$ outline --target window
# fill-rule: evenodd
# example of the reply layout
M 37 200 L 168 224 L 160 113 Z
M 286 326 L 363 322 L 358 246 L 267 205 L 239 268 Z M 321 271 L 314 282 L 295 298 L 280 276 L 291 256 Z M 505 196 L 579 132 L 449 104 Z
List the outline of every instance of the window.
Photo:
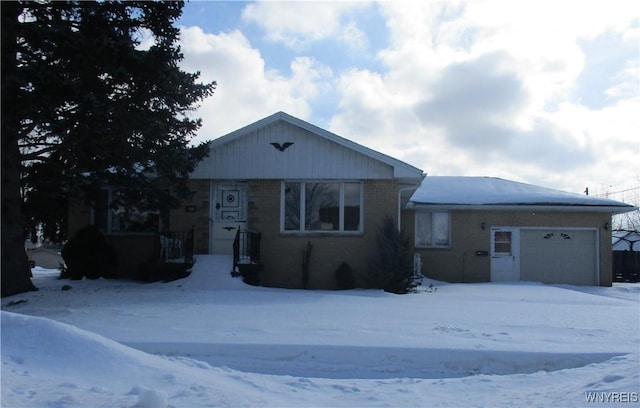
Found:
M 416 212 L 415 217 L 415 247 L 450 247 L 450 217 L 448 212 Z
M 127 208 L 113 206 L 111 203 L 118 201 L 118 195 L 122 194 L 116 190 L 110 189 L 105 189 L 100 191 L 99 197 L 96 201 L 94 212 L 94 224 L 104 233 L 151 233 L 159 231 L 163 226 L 166 230 L 168 218 L 167 214 L 161 214 L 159 210 L 144 209 L 135 207 Z M 144 199 L 141 195 L 140 203 L 144 203 Z
M 494 231 L 494 254 L 507 255 L 511 255 L 512 247 L 512 231 Z
M 360 182 L 339 182 L 283 182 L 282 195 L 283 213 L 281 228 L 284 232 L 361 232 L 362 206 L 362 186 Z

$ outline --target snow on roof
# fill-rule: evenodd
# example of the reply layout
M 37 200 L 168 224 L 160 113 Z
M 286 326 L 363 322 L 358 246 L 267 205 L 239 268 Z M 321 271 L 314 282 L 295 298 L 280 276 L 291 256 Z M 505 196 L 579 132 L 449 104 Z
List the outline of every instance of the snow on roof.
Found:
M 420 187 L 413 195 L 409 201 L 415 205 L 464 206 L 545 206 L 553 207 L 566 206 L 605 210 L 613 212 L 626 212 L 636 209 L 631 205 L 614 200 L 561 191 L 544 187 L 492 177 L 427 176 Z

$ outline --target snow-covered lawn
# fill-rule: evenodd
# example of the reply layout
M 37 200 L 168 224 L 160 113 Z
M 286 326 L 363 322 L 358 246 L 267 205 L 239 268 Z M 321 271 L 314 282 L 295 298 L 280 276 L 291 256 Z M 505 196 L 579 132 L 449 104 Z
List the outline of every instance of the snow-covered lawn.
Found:
M 229 275 L 231 258 L 222 256 L 199 256 L 191 277 L 173 282 L 147 284 L 108 280 L 58 281 L 56 271 L 36 270 L 34 280 L 40 291 L 2 299 L 2 407 L 122 407 L 289 406 L 527 406 L 621 406 L 637 406 L 640 389 L 640 284 L 616 284 L 611 288 L 556 286 L 528 283 L 494 284 L 447 284 L 435 282 L 437 290 L 405 295 L 394 295 L 374 290 L 310 291 L 250 287 Z

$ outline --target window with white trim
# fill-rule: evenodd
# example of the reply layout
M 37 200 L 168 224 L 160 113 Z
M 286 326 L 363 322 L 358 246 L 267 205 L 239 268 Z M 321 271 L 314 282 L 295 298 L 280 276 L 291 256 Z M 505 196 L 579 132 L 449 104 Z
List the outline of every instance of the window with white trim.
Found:
M 310 233 L 323 232 L 356 233 L 362 231 L 362 186 L 361 182 L 325 181 L 320 182 L 308 181 L 284 181 L 282 185 L 282 208 L 281 231 L 286 232 Z
M 415 246 L 425 248 L 446 248 L 450 247 L 450 216 L 449 212 L 440 212 L 418 211 L 415 214 Z

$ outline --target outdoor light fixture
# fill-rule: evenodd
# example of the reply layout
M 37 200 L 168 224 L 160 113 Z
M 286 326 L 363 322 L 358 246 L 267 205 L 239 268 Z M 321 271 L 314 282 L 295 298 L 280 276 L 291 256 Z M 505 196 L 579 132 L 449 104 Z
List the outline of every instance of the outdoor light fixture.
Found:
M 481 225 L 481 229 L 484 230 L 486 229 L 486 222 L 482 222 Z
M 608 231 L 610 226 L 609 222 L 606 222 L 604 225 L 604 229 Z

